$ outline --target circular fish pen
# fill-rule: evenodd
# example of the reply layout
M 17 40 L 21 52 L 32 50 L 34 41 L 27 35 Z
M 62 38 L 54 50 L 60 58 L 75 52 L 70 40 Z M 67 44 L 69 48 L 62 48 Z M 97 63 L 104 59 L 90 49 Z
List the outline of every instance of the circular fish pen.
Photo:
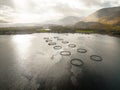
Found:
M 63 48 L 60 46 L 55 46 L 53 47 L 55 50 L 59 50 Z
M 56 36 L 55 35 L 54 39 L 58 39 L 60 37 Z
M 71 54 L 71 52 L 69 51 L 62 51 L 61 50 L 60 55 L 65 56 L 70 56 Z
M 101 57 L 97 55 L 91 55 L 90 58 L 91 60 L 96 61 L 102 61 L 103 60 L 102 57 Z
M 58 41 L 62 41 L 64 39 L 58 38 L 57 39 Z
M 76 52 L 81 53 L 86 53 L 88 51 L 85 49 L 80 48 L 76 50 L 78 51 Z
M 49 39 L 47 40 L 45 41 L 47 42 L 51 42 L 53 41 Z
M 45 37 L 42 39 L 48 40 L 49 38 L 50 37 Z
M 62 41 L 63 44 L 68 44 L 70 42 L 66 41 Z
M 77 46 L 74 44 L 69 44 L 68 46 L 71 48 L 75 48 Z
M 52 45 L 56 45 L 56 43 L 54 42 L 50 42 L 47 44 L 51 46 Z
M 79 67 L 83 66 L 84 62 L 80 59 L 74 58 L 76 59 L 73 59 L 69 62 L 73 65 Z

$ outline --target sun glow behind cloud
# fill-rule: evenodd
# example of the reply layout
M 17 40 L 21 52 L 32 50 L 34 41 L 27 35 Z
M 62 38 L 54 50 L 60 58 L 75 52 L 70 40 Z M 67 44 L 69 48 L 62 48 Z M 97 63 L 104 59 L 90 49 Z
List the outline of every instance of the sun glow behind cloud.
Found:
M 75 0 L 13 0 L 14 5 L 15 9 L 17 12 L 15 16 L 16 16 L 18 17 L 14 19 L 13 22 L 14 23 L 35 23 L 35 22 L 37 23 L 46 21 L 51 20 L 58 19 L 65 16 L 77 16 L 78 14 L 78 17 L 82 10 L 83 11 L 85 9 L 86 9 L 88 8 L 83 5 L 85 4 L 83 4 L 78 0 L 73 1 Z M 78 13 L 79 11 L 79 15 Z
M 59 13 L 55 13 L 57 12 L 53 9 L 51 8 L 57 5 L 55 4 L 59 2 L 57 0 L 57 2 L 54 0 L 48 1 L 50 0 L 13 0 L 14 5 L 15 9 L 15 10 L 18 12 L 14 15 L 18 17 L 16 18 L 14 18 L 13 23 L 38 23 L 53 19 L 58 19 L 56 18 L 61 17 L 64 16 Z
M 41 0 L 12 0 L 14 5 L 14 8 L 12 12 L 10 11 L 13 9 L 6 6 L 4 6 L 8 8 L 7 11 L 5 10 L 0 10 L 3 11 L 3 16 L 4 14 L 9 18 L 11 19 L 9 21 L 13 23 L 39 23 L 49 20 L 53 19 L 53 20 L 63 16 L 62 14 L 54 12 L 56 11 L 54 10 L 50 7 L 54 7 L 56 5 L 55 2 L 50 3 L 50 2 L 47 1 L 49 0 L 43 0 L 45 1 Z M 6 12 L 7 12 L 8 10 L 9 16 L 7 16 Z
M 13 0 L 13 1 L 15 8 L 15 9 L 19 10 L 18 9 L 24 12 L 27 12 L 27 9 L 28 5 L 27 0 Z

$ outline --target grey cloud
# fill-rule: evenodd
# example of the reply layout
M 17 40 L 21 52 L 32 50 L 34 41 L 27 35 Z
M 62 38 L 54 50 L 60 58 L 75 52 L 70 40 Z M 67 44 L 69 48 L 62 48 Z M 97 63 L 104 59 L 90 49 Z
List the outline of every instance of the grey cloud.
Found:
M 4 6 L 2 5 L 7 6 L 12 8 L 16 8 L 15 7 L 13 0 L 0 0 L 0 7 L 1 5 Z M 32 0 L 28 0 L 28 3 L 27 1 L 28 4 L 27 3 L 28 8 L 29 11 L 33 11 L 33 10 L 36 5 Z
M 0 0 L 0 5 L 5 5 L 9 6 L 14 7 L 13 2 L 12 4 L 12 0 Z
M 78 0 L 81 2 L 87 6 L 85 7 L 88 7 L 97 6 L 102 8 L 107 7 L 111 7 L 119 4 L 119 2 L 118 4 L 119 0 Z
M 12 7 L 4 5 L 0 5 L 0 14 L 1 14 L 5 15 L 3 14 L 8 15 L 11 13 L 14 13 L 15 11 Z
M 94 6 L 92 5 L 97 6 L 102 4 L 101 1 L 101 0 L 78 0 L 83 3 L 87 6 L 89 7 L 90 6 Z
M 0 5 L 0 18 L 5 20 L 9 22 L 10 21 L 15 17 L 13 16 L 16 12 L 15 11 L 12 7 L 4 5 Z
M 33 12 L 34 14 L 35 8 L 37 6 L 36 3 L 35 3 L 31 0 L 29 0 L 27 3 L 27 5 L 28 9 L 27 7 L 28 12 Z
M 111 2 L 107 1 L 103 3 L 102 6 L 105 7 L 111 7 L 112 6 Z

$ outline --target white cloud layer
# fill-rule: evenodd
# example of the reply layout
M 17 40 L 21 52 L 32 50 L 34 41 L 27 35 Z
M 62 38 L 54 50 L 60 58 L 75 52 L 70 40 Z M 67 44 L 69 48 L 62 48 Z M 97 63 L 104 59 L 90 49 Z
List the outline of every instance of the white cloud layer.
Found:
M 101 8 L 106 7 L 120 6 L 120 1 L 118 0 L 0 0 L 0 19 L 6 20 L 10 22 L 17 23 L 24 23 L 39 22 L 43 22 L 47 20 L 52 20 L 61 18 L 67 16 L 80 16 L 78 17 L 86 16 L 91 13 Z

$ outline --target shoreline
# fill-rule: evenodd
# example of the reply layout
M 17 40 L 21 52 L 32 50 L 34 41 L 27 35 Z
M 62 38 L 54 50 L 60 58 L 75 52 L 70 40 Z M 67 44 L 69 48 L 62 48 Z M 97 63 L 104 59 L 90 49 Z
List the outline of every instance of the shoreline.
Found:
M 24 32 L 26 31 L 19 31 L 21 32 L 17 31 L 13 32 L 15 31 L 10 32 L 12 31 L 5 32 L 1 32 L 0 30 L 0 35 L 23 35 L 28 34 L 41 33 L 52 33 L 65 34 L 65 32 L 60 32 L 62 33 L 58 32 L 39 32 L 35 31 L 31 30 L 33 31 L 28 31 Z M 107 35 L 116 37 L 120 37 L 120 35 L 108 33 L 96 33 L 98 32 L 94 33 L 96 32 L 92 33 L 87 33 L 83 32 L 85 33 L 81 32 L 77 32 L 71 33 L 73 32 L 68 32 L 66 33 L 77 34 L 96 34 Z

